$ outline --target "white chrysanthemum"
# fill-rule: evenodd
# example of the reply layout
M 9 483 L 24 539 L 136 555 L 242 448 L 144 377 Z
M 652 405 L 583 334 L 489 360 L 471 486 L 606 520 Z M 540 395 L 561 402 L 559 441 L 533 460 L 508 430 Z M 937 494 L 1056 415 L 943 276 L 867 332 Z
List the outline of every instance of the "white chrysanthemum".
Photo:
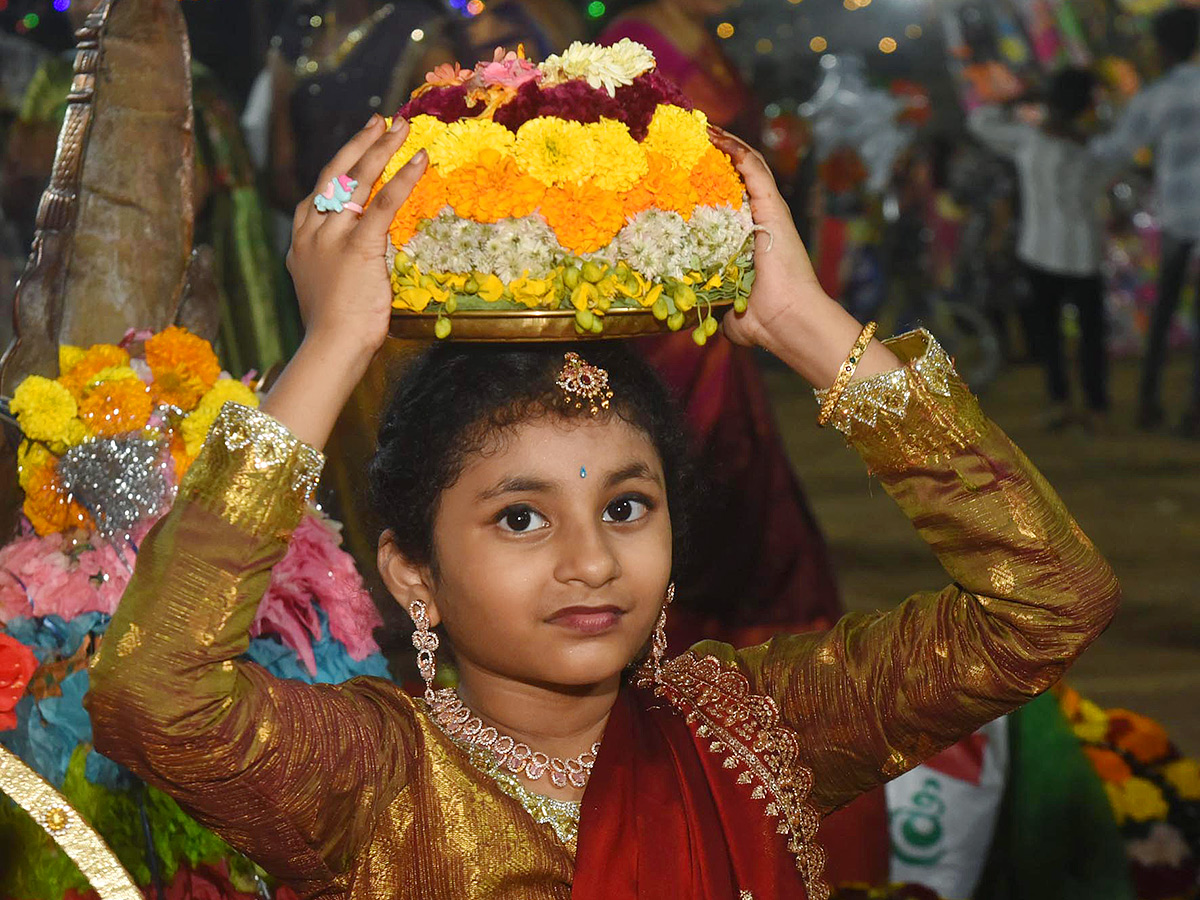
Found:
M 700 205 L 694 209 L 689 224 L 699 263 L 697 270 L 704 271 L 728 265 L 742 249 L 754 226 L 746 203 L 736 211 L 727 206 L 713 207 Z
M 554 268 L 560 251 L 554 232 L 540 216 L 529 216 L 518 219 L 510 219 L 486 226 L 488 233 L 482 248 L 482 271 L 493 273 L 506 282 L 524 276 L 535 278 L 546 278 Z
M 698 262 L 695 243 L 688 224 L 677 212 L 649 209 L 635 214 L 616 237 L 620 257 L 641 274 L 652 279 L 681 278 L 688 272 L 697 268 Z
M 480 268 L 482 254 L 481 249 L 487 235 L 485 225 L 459 217 L 450 211 L 444 211 L 436 217 L 426 222 L 404 247 L 404 251 L 427 272 L 464 273 Z
M 655 59 L 650 50 L 638 43 L 628 39 L 623 39 L 611 46 L 573 42 L 562 54 L 550 56 L 540 65 L 544 85 L 552 85 L 575 79 L 586 80 L 591 87 L 598 89 L 602 87 L 612 96 L 618 86 L 631 84 L 635 78 L 655 68 Z

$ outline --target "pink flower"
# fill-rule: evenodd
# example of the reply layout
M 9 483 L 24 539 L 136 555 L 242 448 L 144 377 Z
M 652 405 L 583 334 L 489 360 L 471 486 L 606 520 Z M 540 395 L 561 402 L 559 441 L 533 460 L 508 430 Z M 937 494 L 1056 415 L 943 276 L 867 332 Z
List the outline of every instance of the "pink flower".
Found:
M 543 75 L 539 68 L 524 57 L 523 50 L 506 52 L 501 48 L 496 48 L 492 62 L 478 64 L 475 71 L 485 86 L 498 86 L 516 89 L 527 83 L 540 81 Z
M 427 73 L 425 79 L 427 84 L 434 87 L 452 87 L 464 84 L 472 78 L 474 74 L 473 69 L 463 69 L 456 63 L 444 63 L 436 66 L 432 72 Z
M 287 554 L 273 569 L 270 585 L 261 605 L 251 633 L 256 636 L 266 633 L 275 633 L 296 652 L 311 673 L 317 672 L 311 641 L 320 637 L 320 622 L 315 608 L 318 603 L 328 616 L 330 636 L 344 645 L 352 658 L 360 660 L 379 650 L 372 633 L 382 622 L 350 555 L 341 549 L 338 526 L 329 519 L 308 515 L 293 533 Z

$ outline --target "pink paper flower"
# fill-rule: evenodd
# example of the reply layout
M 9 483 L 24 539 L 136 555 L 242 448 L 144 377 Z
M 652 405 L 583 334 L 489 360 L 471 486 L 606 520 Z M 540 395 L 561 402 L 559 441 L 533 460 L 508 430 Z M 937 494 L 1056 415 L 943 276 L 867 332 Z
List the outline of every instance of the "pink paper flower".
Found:
M 506 52 L 501 48 L 497 48 L 494 52 L 493 62 L 478 63 L 475 70 L 484 86 L 498 86 L 511 88 L 515 90 L 527 83 L 540 81 L 543 76 L 539 68 L 524 57 L 523 52 Z

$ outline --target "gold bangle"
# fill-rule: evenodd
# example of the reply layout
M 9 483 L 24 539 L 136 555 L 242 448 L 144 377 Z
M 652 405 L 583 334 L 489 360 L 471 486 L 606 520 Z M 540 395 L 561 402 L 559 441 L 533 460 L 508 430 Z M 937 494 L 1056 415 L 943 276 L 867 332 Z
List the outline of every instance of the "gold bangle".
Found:
M 877 322 L 871 321 L 863 329 L 850 351 L 846 360 L 842 365 L 834 382 L 828 390 L 817 418 L 818 425 L 823 427 L 827 424 L 846 388 L 850 383 L 859 364 L 878 327 Z

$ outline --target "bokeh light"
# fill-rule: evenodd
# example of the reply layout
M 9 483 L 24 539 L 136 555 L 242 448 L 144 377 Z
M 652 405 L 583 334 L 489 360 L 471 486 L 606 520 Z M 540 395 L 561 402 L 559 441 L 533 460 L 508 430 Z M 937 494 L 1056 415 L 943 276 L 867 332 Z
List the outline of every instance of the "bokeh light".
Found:
M 880 40 L 879 46 L 880 51 L 886 54 L 892 53 L 897 49 L 898 45 L 897 41 L 891 37 L 885 37 Z
M 756 52 L 762 55 L 770 54 L 773 50 L 773 42 L 767 38 L 760 38 L 755 45 Z
M 726 39 L 732 37 L 735 32 L 734 26 L 728 22 L 721 22 L 717 27 L 716 32 L 719 38 Z
M 71 7 L 71 0 L 53 0 L 53 8 L 59 12 L 65 12 Z
M 25 15 L 21 21 L 27 30 L 32 30 L 37 28 L 40 23 L 40 17 L 35 13 L 30 13 Z
M 607 8 L 604 2 L 600 0 L 592 0 L 587 7 L 587 13 L 590 18 L 599 18 L 605 15 Z
M 910 39 L 915 40 L 920 38 L 923 34 L 923 29 L 920 25 L 914 24 L 910 24 L 905 29 L 905 36 Z
M 828 49 L 828 41 L 823 36 L 815 36 L 810 40 L 809 45 L 810 49 L 814 52 L 821 53 Z

